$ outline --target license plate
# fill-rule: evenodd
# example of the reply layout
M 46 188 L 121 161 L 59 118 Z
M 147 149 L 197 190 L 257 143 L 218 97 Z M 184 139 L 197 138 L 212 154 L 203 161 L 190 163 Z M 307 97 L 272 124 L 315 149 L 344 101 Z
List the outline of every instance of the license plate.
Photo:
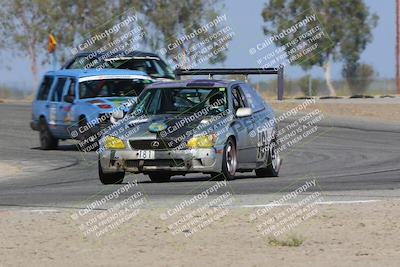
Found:
M 141 159 L 154 159 L 155 155 L 155 151 L 149 150 L 139 150 L 138 153 L 138 158 Z

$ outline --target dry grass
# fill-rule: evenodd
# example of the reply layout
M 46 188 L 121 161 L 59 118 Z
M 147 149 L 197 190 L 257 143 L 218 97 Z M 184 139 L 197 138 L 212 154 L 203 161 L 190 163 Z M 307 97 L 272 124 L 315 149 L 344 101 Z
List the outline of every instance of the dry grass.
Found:
M 298 247 L 303 244 L 304 240 L 305 240 L 303 237 L 299 236 L 293 234 L 293 235 L 288 236 L 284 239 L 278 239 L 274 237 L 269 237 L 268 240 L 268 244 L 274 246 L 294 247 Z
M 306 110 L 302 110 L 305 112 L 309 112 L 318 108 L 323 114 L 327 115 L 343 117 L 356 118 L 378 120 L 384 122 L 400 122 L 400 104 L 384 103 L 386 104 L 362 103 L 318 103 L 313 105 L 309 105 Z M 291 109 L 297 106 L 300 103 L 292 102 L 273 102 L 269 102 L 274 109 L 283 112 Z

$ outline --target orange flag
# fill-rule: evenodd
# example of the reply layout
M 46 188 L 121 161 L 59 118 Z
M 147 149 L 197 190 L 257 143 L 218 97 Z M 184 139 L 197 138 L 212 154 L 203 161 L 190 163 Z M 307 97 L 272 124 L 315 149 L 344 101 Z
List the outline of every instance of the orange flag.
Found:
M 49 53 L 53 53 L 55 51 L 56 45 L 57 44 L 55 38 L 52 34 L 49 34 L 48 41 L 48 51 Z

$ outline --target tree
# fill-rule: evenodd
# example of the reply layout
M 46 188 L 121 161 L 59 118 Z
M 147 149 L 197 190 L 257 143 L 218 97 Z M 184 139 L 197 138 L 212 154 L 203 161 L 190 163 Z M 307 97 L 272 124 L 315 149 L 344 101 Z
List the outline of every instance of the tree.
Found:
M 67 59 L 72 57 L 71 49 L 84 42 L 89 38 L 99 33 L 112 26 L 119 21 L 120 16 L 114 16 L 115 13 L 119 14 L 118 11 L 118 6 L 116 6 L 116 1 L 110 2 L 106 0 L 86 1 L 60 0 L 52 2 L 51 10 L 46 14 L 47 30 L 50 33 L 54 35 L 57 41 L 57 55 L 60 61 L 63 62 Z M 92 44 L 87 50 L 92 51 L 97 49 L 111 40 L 114 37 L 111 35 Z
M 351 93 L 354 95 L 360 95 L 364 94 L 370 84 L 375 73 L 372 66 L 367 64 L 354 63 L 352 64 L 348 64 L 343 68 L 342 73 L 343 76 L 346 80 L 350 89 Z
M 13 52 L 18 55 L 27 56 L 30 60 L 30 66 L 34 79 L 34 84 L 37 85 L 37 72 L 38 50 L 45 49 L 43 40 L 45 39 L 47 34 L 46 27 L 46 15 L 49 1 L 44 0 L 42 1 L 38 0 L 26 1 L 22 0 L 8 1 L 2 0 L 1 3 L 2 7 L 0 10 L 0 30 L 2 38 L 2 48 L 12 48 Z
M 38 77 L 37 69 L 38 65 L 49 61 L 49 57 L 46 57 L 47 51 L 47 38 L 50 33 L 56 37 L 57 43 L 57 53 L 62 61 L 71 56 L 70 52 L 66 49 L 71 47 L 76 39 L 85 35 L 95 26 L 103 24 L 102 19 L 106 20 L 111 17 L 109 10 L 105 8 L 109 5 L 106 0 L 92 1 L 82 1 L 62 0 L 58 1 L 46 0 L 16 0 L 12 1 L 0 0 L 2 7 L 0 10 L 0 32 L 2 36 L 2 44 L 0 48 L 11 50 L 15 55 L 27 57 L 30 61 L 30 67 L 34 80 L 33 89 L 36 88 Z M 87 21 L 93 22 L 89 27 Z M 39 62 L 40 58 L 44 60 Z
M 321 85 L 321 81 L 318 79 L 312 79 L 311 75 L 308 74 L 298 79 L 297 83 L 300 88 L 300 89 L 304 94 L 306 96 L 316 96 L 319 90 Z M 311 95 L 309 90 L 310 89 L 311 86 Z
M 233 38 L 233 32 L 230 31 L 224 32 L 225 27 L 226 16 L 220 15 L 221 0 L 190 0 L 186 1 L 176 0 L 149 0 L 147 1 L 133 0 L 134 6 L 140 6 L 140 11 L 144 16 L 144 21 L 149 34 L 146 35 L 147 44 L 153 49 L 170 58 L 172 62 L 180 67 L 190 67 L 197 63 L 207 62 L 211 64 L 222 62 L 226 59 L 227 44 Z M 218 38 L 214 38 L 218 33 L 223 33 Z
M 323 68 L 326 82 L 331 95 L 335 95 L 336 93 L 331 80 L 331 66 L 332 62 L 342 60 L 356 62 L 367 45 L 372 39 L 372 29 L 376 26 L 378 19 L 377 15 L 371 14 L 362 0 L 270 0 L 263 9 L 262 14 L 265 24 L 263 28 L 265 35 L 274 35 L 291 26 L 289 22 L 295 23 L 305 18 L 306 15 L 315 14 L 327 37 L 317 41 L 322 49 L 304 61 L 296 60 L 290 63 L 299 65 L 304 69 L 308 69 L 314 66 L 319 66 Z M 283 46 L 291 41 L 295 37 L 292 33 L 276 41 L 276 45 Z M 310 23 L 300 29 L 296 34 L 301 34 L 310 30 L 316 24 Z
M 49 0 L 0 0 L 1 7 L 0 12 L 0 32 L 3 38 L 0 49 L 7 49 L 20 56 L 27 57 L 30 61 L 31 71 L 34 78 L 34 88 L 36 88 L 37 80 L 37 66 L 50 61 L 47 55 L 47 42 L 48 34 L 53 34 L 57 41 L 57 57 L 62 62 L 73 56 L 71 49 L 77 47 L 93 36 L 104 32 L 134 13 L 141 17 L 131 25 L 124 26 L 124 30 L 110 34 L 90 45 L 85 51 L 92 51 L 105 47 L 126 32 L 138 25 L 143 26 L 146 34 L 143 42 L 153 49 L 162 49 L 175 63 L 189 65 L 204 59 L 204 53 L 199 53 L 204 47 L 198 46 L 196 50 L 192 48 L 199 43 L 206 44 L 208 39 L 213 46 L 205 52 L 213 56 L 206 58 L 209 63 L 221 62 L 225 60 L 227 49 L 223 49 L 231 39 L 233 35 L 228 35 L 224 38 L 212 39 L 213 34 L 221 32 L 224 20 L 219 15 L 218 3 L 222 0 L 191 0 L 187 1 L 169 0 L 150 0 L 146 1 L 134 0 L 119 0 L 109 1 L 105 0 L 87 1 L 61 0 L 57 1 Z M 180 37 L 192 34 L 195 30 L 216 20 L 219 22 L 211 25 L 205 30 L 196 32 L 193 38 L 180 42 Z M 177 46 L 170 49 L 171 44 Z M 128 48 L 126 42 L 123 48 Z

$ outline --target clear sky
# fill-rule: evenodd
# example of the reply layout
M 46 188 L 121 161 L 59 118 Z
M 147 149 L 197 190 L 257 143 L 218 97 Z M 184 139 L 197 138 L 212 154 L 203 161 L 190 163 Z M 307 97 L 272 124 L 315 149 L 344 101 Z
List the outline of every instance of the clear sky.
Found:
M 262 26 L 263 20 L 261 16 L 261 11 L 264 6 L 265 0 L 249 0 L 245 1 L 225 0 L 227 17 L 230 19 L 230 23 L 236 35 L 230 46 L 230 52 L 224 66 L 235 67 L 257 66 L 253 58 L 250 57 L 248 53 L 249 48 L 254 47 L 254 44 L 261 41 L 265 38 L 262 31 Z M 373 65 L 375 70 L 378 72 L 380 77 L 394 77 L 395 73 L 395 0 L 364 0 L 371 12 L 376 13 L 379 17 L 379 21 L 377 26 L 373 32 L 373 40 L 362 54 L 361 61 Z M 292 77 L 297 77 L 305 74 L 299 67 L 290 67 L 286 69 L 286 74 Z M 334 64 L 332 72 L 334 78 L 341 78 L 341 63 Z M 313 75 L 322 77 L 323 75 L 321 68 L 313 68 Z
M 228 57 L 225 63 L 213 67 L 257 67 L 257 63 L 249 54 L 249 49 L 257 43 L 261 42 L 265 37 L 262 31 L 262 22 L 261 11 L 266 0 L 225 0 L 225 11 L 229 24 L 235 33 L 235 37 L 230 44 L 229 48 Z M 373 65 L 380 77 L 385 77 L 390 78 L 394 77 L 395 69 L 395 0 L 364 0 L 371 12 L 378 14 L 379 18 L 378 26 L 374 29 L 373 33 L 374 39 L 367 47 L 362 56 L 361 61 Z M 2 62 L 0 70 L 0 85 L 5 84 L 14 87 L 31 89 L 30 85 L 32 81 L 32 77 L 28 59 L 6 55 L 2 53 Z M 286 75 L 293 77 L 298 77 L 305 74 L 299 67 L 290 67 L 285 70 Z M 333 78 L 341 78 L 341 63 L 335 63 L 332 70 Z M 312 70 L 313 76 L 322 77 L 322 71 L 319 67 Z M 40 75 L 41 75 L 52 66 L 45 66 L 40 68 Z M 200 67 L 207 67 L 207 65 L 203 65 Z

